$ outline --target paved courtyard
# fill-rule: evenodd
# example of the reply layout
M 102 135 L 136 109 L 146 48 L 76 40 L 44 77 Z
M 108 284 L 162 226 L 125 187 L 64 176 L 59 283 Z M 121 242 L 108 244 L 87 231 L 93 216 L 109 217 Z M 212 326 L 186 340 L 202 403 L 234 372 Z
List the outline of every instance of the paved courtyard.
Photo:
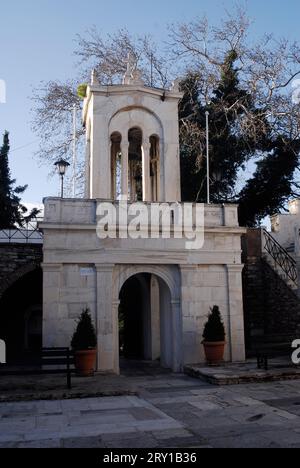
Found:
M 240 447 L 300 447 L 300 381 L 292 381 L 220 387 L 211 385 L 183 375 L 162 374 L 150 376 L 140 376 L 139 395 L 101 398 L 92 398 L 50 401 L 12 402 L 0 404 L 0 447 L 44 447 L 155 448 Z

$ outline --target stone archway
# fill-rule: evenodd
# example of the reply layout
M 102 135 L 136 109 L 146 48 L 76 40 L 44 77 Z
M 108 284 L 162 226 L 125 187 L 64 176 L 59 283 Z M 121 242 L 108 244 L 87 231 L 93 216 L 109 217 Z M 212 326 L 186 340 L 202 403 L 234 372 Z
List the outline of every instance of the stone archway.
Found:
M 171 369 L 175 372 L 181 372 L 183 364 L 182 335 L 182 322 L 180 292 L 180 273 L 176 267 L 160 266 L 147 266 L 122 266 L 117 268 L 114 275 L 115 276 L 113 296 L 113 319 L 115 322 L 119 320 L 119 309 L 122 298 L 122 293 L 128 284 L 135 279 L 140 282 L 143 296 L 143 304 L 141 312 L 143 315 L 143 356 L 147 359 L 154 360 L 159 357 L 162 367 Z M 119 340 L 117 337 L 115 349 L 115 358 L 116 368 L 119 369 Z M 150 281 L 154 281 L 154 286 L 149 288 L 146 283 Z M 115 324 L 114 329 L 119 331 L 119 327 Z M 155 288 L 155 281 L 157 285 Z
M 18 281 L 24 277 L 28 274 L 40 269 L 40 265 L 37 261 L 37 263 L 29 263 L 15 270 L 11 273 L 4 279 L 2 281 L 0 287 L 0 299 L 9 288 L 11 287 Z
M 6 342 L 7 350 L 7 359 L 8 363 L 20 363 L 29 358 L 39 351 L 42 346 L 42 270 L 36 266 L 33 269 L 32 265 L 27 265 L 17 271 L 15 276 L 10 276 L 10 286 L 6 288 L 0 299 L 0 323 L 1 337 Z M 31 315 L 33 311 L 35 316 Z M 11 281 L 14 277 L 14 282 Z

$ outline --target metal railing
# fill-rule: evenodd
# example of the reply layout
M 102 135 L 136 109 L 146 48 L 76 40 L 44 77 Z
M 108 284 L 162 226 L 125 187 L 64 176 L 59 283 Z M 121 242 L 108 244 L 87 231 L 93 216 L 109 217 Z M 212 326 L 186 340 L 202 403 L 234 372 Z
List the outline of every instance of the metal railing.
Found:
M 297 263 L 289 254 L 274 238 L 270 233 L 265 230 L 263 232 L 265 243 L 264 249 L 271 257 L 274 261 L 276 265 L 281 269 L 288 279 L 292 281 L 296 286 L 298 282 L 298 276 Z
M 1 230 L 0 231 L 0 244 L 8 243 L 29 244 L 43 244 L 43 235 L 38 227 L 38 223 L 44 219 L 42 218 L 35 218 L 30 221 L 24 224 L 24 226 Z

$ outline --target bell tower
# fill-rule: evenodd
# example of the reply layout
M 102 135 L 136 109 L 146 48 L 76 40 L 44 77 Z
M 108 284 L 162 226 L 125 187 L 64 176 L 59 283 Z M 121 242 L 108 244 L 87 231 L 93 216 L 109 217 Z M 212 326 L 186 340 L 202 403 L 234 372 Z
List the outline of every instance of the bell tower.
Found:
M 88 88 L 83 111 L 83 120 L 87 130 L 86 151 L 86 198 L 94 199 L 113 200 L 126 199 L 131 202 L 139 201 L 148 202 L 181 202 L 179 142 L 178 104 L 183 95 L 179 90 L 179 84 L 177 79 L 170 90 L 146 87 L 139 70 L 135 69 L 129 58 L 122 85 L 101 86 L 97 80 L 93 71 L 91 84 Z

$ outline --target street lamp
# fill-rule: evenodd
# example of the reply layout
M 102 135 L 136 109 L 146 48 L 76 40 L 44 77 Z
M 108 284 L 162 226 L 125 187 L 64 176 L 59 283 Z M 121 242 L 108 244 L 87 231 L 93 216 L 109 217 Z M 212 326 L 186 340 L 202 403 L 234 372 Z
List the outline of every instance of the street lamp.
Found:
M 209 111 L 207 111 L 205 112 L 206 118 L 206 149 L 207 169 L 207 204 L 210 204 L 210 173 L 209 146 Z
M 59 174 L 61 178 L 61 198 L 65 197 L 64 196 L 64 177 L 67 169 L 70 165 L 68 162 L 62 159 L 59 161 L 58 161 L 54 164 L 56 167 Z

